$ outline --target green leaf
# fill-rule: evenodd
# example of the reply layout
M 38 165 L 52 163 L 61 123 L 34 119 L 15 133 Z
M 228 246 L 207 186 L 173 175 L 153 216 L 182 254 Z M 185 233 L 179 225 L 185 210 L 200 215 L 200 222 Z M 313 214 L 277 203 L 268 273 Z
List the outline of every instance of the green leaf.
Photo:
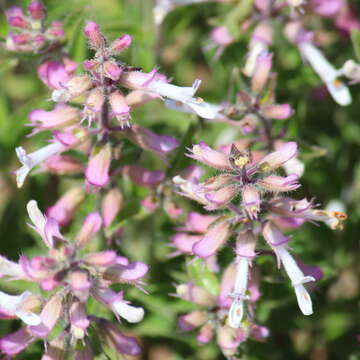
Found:
M 236 38 L 239 37 L 240 33 L 240 23 L 250 14 L 253 9 L 253 4 L 254 0 L 241 0 L 234 8 L 225 19 L 225 23 L 231 35 Z
M 354 28 L 352 29 L 351 30 L 351 38 L 354 49 L 355 54 L 358 60 L 360 61 L 360 31 Z
M 198 122 L 194 123 L 190 123 L 188 128 L 182 139 L 181 143 L 177 149 L 176 153 L 171 162 L 167 170 L 166 175 L 171 178 L 181 170 L 185 168 L 189 160 L 184 154 L 186 150 L 186 148 L 190 146 L 192 142 L 193 137 L 197 130 L 200 124 L 199 120 Z
M 219 292 L 220 284 L 219 286 L 219 281 L 216 275 L 208 269 L 205 263 L 200 259 L 196 259 L 187 262 L 187 267 L 189 275 L 196 285 L 203 287 L 210 293 L 215 296 L 217 296 Z

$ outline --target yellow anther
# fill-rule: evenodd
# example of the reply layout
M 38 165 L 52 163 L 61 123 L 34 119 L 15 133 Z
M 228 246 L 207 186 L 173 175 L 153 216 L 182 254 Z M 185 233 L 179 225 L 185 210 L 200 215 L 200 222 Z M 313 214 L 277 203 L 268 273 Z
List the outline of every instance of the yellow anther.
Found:
M 240 156 L 234 160 L 234 162 L 236 166 L 241 168 L 248 164 L 250 160 L 248 156 Z
M 343 83 L 338 79 L 334 79 L 333 81 L 333 85 L 336 86 L 334 87 L 338 89 L 343 86 Z

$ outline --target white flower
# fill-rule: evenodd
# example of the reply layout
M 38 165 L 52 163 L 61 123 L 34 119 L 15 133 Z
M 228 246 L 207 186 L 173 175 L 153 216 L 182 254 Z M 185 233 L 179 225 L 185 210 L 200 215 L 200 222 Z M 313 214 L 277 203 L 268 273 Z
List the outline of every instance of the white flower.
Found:
M 268 47 L 264 42 L 260 41 L 255 41 L 252 46 L 251 46 L 247 55 L 246 62 L 244 67 L 242 70 L 245 75 L 251 78 L 254 74 L 256 66 L 258 56 L 262 53 L 266 51 L 267 51 Z
M 8 315 L 16 316 L 22 320 L 22 321 L 28 325 L 35 326 L 40 324 L 41 320 L 40 316 L 35 313 L 21 309 L 28 298 L 33 294 L 27 291 L 19 295 L 10 295 L 0 291 L 0 310 L 4 310 Z
M 30 200 L 27 204 L 27 211 L 30 218 L 32 222 L 35 226 L 38 231 L 42 233 L 44 232 L 45 225 L 46 223 L 46 219 L 45 217 L 38 207 L 37 202 L 34 200 Z
M 2 256 L 0 256 L 0 275 L 4 276 L 8 276 L 16 278 L 21 278 L 24 274 L 20 265 L 16 263 L 9 260 Z
M 304 315 L 311 315 L 313 312 L 311 299 L 307 291 L 303 285 L 308 282 L 315 281 L 315 278 L 311 276 L 304 276 L 303 272 L 302 272 L 294 259 L 287 250 L 285 246 L 278 246 L 274 248 L 277 255 L 280 259 L 284 267 L 286 272 L 291 280 L 294 288 L 297 299 L 298 304 L 300 309 Z
M 299 177 L 301 177 L 304 173 L 305 167 L 304 163 L 300 161 L 297 157 L 293 157 L 293 158 L 288 160 L 285 164 L 283 164 L 284 169 L 287 175 L 294 174 L 295 174 Z
M 197 3 L 199 3 L 208 2 L 212 0 L 157 0 L 154 9 L 153 8 L 154 21 L 156 25 L 160 25 L 161 24 L 168 13 L 178 6 L 182 6 Z
M 116 313 L 131 323 L 135 323 L 139 322 L 143 319 L 144 315 L 144 309 L 140 307 L 136 307 L 132 306 L 121 300 L 111 303 L 111 307 L 115 313 Z
M 242 318 L 244 313 L 243 306 L 243 302 L 249 298 L 246 294 L 247 287 L 249 274 L 249 259 L 243 258 L 245 257 L 240 257 L 237 263 L 235 281 L 232 295 L 234 299 L 231 305 L 229 312 L 229 326 L 233 328 L 239 328 L 241 323 Z
M 205 102 L 200 98 L 195 98 L 194 96 L 199 87 L 202 80 L 196 79 L 191 87 L 182 87 L 171 84 L 161 81 L 154 81 L 150 83 L 147 87 L 147 89 L 154 92 L 159 95 L 187 105 L 190 108 L 198 115 L 206 119 L 213 119 L 217 114 L 214 108 Z
M 337 79 L 339 72 L 333 67 L 319 50 L 315 46 L 308 42 L 304 42 L 299 45 L 301 52 L 305 58 L 310 64 L 314 70 L 323 81 L 326 85 L 330 93 L 335 101 L 340 105 L 344 106 L 349 105 L 352 101 L 351 95 L 348 88 L 344 83 Z
M 205 118 L 206 119 L 213 119 L 220 115 L 220 111 L 224 108 L 222 106 L 214 104 L 210 104 L 205 102 L 199 102 L 191 107 L 189 105 L 170 99 L 166 99 L 165 102 L 165 106 L 172 110 L 180 112 L 189 113 L 196 113 L 201 117 Z M 202 116 L 198 114 L 200 113 L 206 116 Z M 193 110 L 194 108 L 195 107 L 197 111 Z
M 32 169 L 34 167 L 40 164 L 44 161 L 52 156 L 61 152 L 67 148 L 64 145 L 58 142 L 54 142 L 33 152 L 34 153 L 27 154 L 25 150 L 21 147 L 16 148 L 16 154 L 19 160 L 23 165 L 22 167 L 15 171 L 17 182 L 18 188 L 22 187 L 26 177 Z
M 288 4 L 293 7 L 299 7 L 305 4 L 306 1 L 304 0 L 287 0 Z

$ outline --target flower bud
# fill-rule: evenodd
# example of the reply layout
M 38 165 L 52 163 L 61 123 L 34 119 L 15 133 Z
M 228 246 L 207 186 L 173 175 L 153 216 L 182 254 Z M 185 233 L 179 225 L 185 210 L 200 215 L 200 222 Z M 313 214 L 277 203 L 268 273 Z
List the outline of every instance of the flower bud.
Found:
M 117 326 L 110 321 L 103 319 L 99 320 L 99 334 L 108 345 L 121 354 L 133 356 L 137 356 L 141 353 L 141 349 L 136 339 L 132 337 L 125 336 L 118 328 Z
M 123 94 L 119 91 L 115 91 L 110 94 L 109 100 L 112 111 L 117 119 L 120 123 L 122 125 L 124 125 L 128 120 L 130 111 L 130 107 L 126 102 L 126 100 Z
M 51 97 L 54 102 L 64 103 L 67 102 L 73 98 L 81 95 L 85 92 L 89 90 L 93 85 L 93 81 L 89 76 L 85 75 L 79 75 L 72 78 L 64 84 L 63 88 L 54 90 Z
M 360 81 L 360 64 L 358 64 L 352 60 L 347 60 L 344 64 L 342 68 L 342 73 L 348 78 L 357 82 Z
M 258 214 L 260 210 L 261 201 L 260 198 L 260 194 L 256 187 L 252 185 L 246 185 L 243 187 L 242 194 L 242 202 L 248 215 L 252 220 L 257 219 Z
M 47 111 L 40 109 L 33 110 L 29 115 L 29 119 L 31 123 L 31 125 L 35 127 L 34 133 L 45 130 L 50 130 L 59 129 L 77 122 L 79 118 L 79 110 L 70 106 L 58 104 L 52 111 Z
M 337 14 L 341 9 L 344 5 L 344 4 L 343 0 L 310 0 L 310 5 L 315 13 L 319 15 L 327 17 L 331 17 Z
M 131 128 L 125 129 L 124 134 L 133 142 L 139 146 L 143 149 L 157 153 L 160 156 L 169 152 L 173 150 L 178 147 L 178 141 L 174 138 L 170 136 L 158 135 L 149 130 L 138 125 L 132 125 Z
M 252 91 L 257 94 L 261 92 L 263 89 L 269 77 L 272 65 L 272 53 L 263 52 L 257 57 L 256 62 L 256 66 L 255 71 L 252 77 L 251 84 Z
M 47 337 L 52 330 L 55 326 L 59 319 L 62 314 L 63 308 L 63 294 L 60 292 L 52 296 L 47 302 L 42 310 L 40 315 L 41 319 L 41 323 L 35 326 L 31 326 L 30 329 L 33 335 L 40 337 Z
M 234 40 L 230 34 L 226 26 L 218 26 L 211 31 L 210 36 L 211 40 L 216 44 L 225 47 L 231 44 Z
M 176 292 L 178 296 L 182 299 L 192 302 L 195 304 L 205 306 L 212 306 L 214 303 L 214 299 L 212 295 L 206 290 L 205 289 L 194 284 L 190 282 L 185 284 L 181 284 L 176 287 Z
M 80 187 L 75 187 L 67 191 L 54 205 L 47 209 L 46 213 L 48 217 L 54 218 L 61 225 L 65 225 L 70 222 L 74 214 L 84 199 L 84 190 Z
M 256 340 L 257 341 L 264 341 L 268 336 L 269 338 L 270 333 L 269 329 L 263 326 L 261 326 L 254 324 L 251 328 L 250 337 Z
M 37 339 L 33 335 L 28 327 L 22 327 L 20 329 L 1 338 L 0 339 L 0 349 L 2 353 L 12 357 L 24 350 L 27 347 Z
M 104 39 L 98 24 L 92 21 L 87 21 L 83 31 L 85 35 L 88 39 L 91 46 L 96 50 L 97 50 L 102 46 L 104 45 Z
M 205 193 L 205 198 L 212 204 L 210 204 L 204 207 L 208 210 L 213 210 L 217 209 L 222 208 L 228 205 L 238 193 L 238 186 L 234 184 L 226 186 L 225 186 L 215 191 L 207 193 Z
M 89 242 L 97 232 L 101 229 L 102 223 L 102 219 L 99 213 L 98 212 L 94 212 L 87 215 L 79 232 L 76 237 L 76 241 L 75 243 L 77 247 L 82 247 L 88 244 Z
M 205 344 L 209 342 L 212 338 L 214 334 L 214 330 L 213 325 L 214 324 L 208 323 L 204 325 L 203 325 L 200 330 L 196 337 L 196 338 L 201 344 Z
M 148 266 L 144 263 L 140 262 L 133 262 L 126 265 L 119 264 L 109 267 L 104 271 L 103 276 L 104 279 L 116 283 L 135 283 L 145 276 L 148 270 Z
M 104 97 L 103 91 L 101 88 L 97 87 L 90 91 L 85 103 L 85 106 L 84 117 L 87 117 L 90 125 L 91 125 L 92 121 L 96 119 L 99 113 L 100 114 L 101 113 L 105 98 Z
M 40 1 L 34 0 L 29 4 L 28 9 L 28 10 L 32 19 L 35 20 L 42 20 L 45 16 L 45 10 L 44 6 Z
M 202 258 L 206 258 L 210 256 L 215 254 L 221 246 L 223 246 L 227 239 L 230 234 L 230 224 L 225 221 L 219 221 L 218 223 L 211 226 L 210 227 L 202 239 L 198 242 L 194 244 L 193 249 L 194 254 Z
M 8 19 L 8 21 L 11 26 L 23 29 L 28 29 L 32 26 L 31 25 L 24 17 L 20 16 L 10 16 Z
M 85 175 L 87 183 L 97 188 L 100 188 L 104 186 L 108 183 L 110 179 L 109 175 L 109 171 L 112 155 L 110 144 L 100 147 L 95 147 L 93 150 L 89 160 L 88 165 L 85 171 Z
M 247 230 L 247 231 L 240 232 L 236 240 L 236 248 L 235 252 L 238 258 L 239 257 L 243 257 L 249 259 L 253 259 L 256 255 L 255 250 L 256 242 L 256 238 L 254 234 L 251 230 Z
M 102 199 L 101 208 L 101 213 L 104 224 L 105 228 L 106 227 L 110 226 L 113 221 L 118 213 L 121 209 L 123 205 L 123 197 L 121 191 L 117 188 L 111 188 L 105 195 Z
M 165 173 L 161 171 L 150 171 L 138 165 L 128 165 L 123 167 L 123 173 L 130 177 L 131 181 L 138 185 L 145 187 L 151 188 L 156 186 L 162 182 L 165 178 Z
M 42 167 L 48 172 L 53 174 L 62 175 L 72 175 L 82 173 L 83 169 L 83 166 L 81 162 L 70 156 L 66 155 L 54 155 L 43 162 Z
M 70 307 L 70 312 L 69 310 L 70 316 L 71 330 L 72 336 L 76 339 L 82 339 L 85 337 L 85 333 L 87 328 L 90 324 L 90 322 L 87 317 L 86 314 L 85 304 L 76 299 L 74 300 L 73 300 Z
M 52 22 L 46 33 L 47 33 L 49 39 L 56 40 L 62 40 L 62 39 L 65 35 L 62 22 L 56 20 Z
M 178 328 L 182 331 L 190 331 L 197 327 L 201 326 L 203 324 L 207 321 L 208 317 L 208 313 L 205 311 L 196 310 L 194 311 L 189 313 L 185 315 L 179 317 L 178 322 Z
M 115 81 L 119 79 L 123 71 L 124 70 L 115 63 L 111 61 L 105 61 L 103 65 L 104 69 L 104 76 L 111 79 Z
M 246 339 L 245 333 L 244 329 L 234 329 L 228 326 L 229 325 L 225 325 L 217 329 L 217 342 L 226 357 L 231 357 L 235 355 L 240 344 L 242 342 Z
M 123 50 L 127 49 L 131 44 L 132 40 L 132 38 L 130 35 L 126 34 L 118 38 L 111 43 L 110 48 L 111 52 L 115 54 L 119 53 Z
M 280 119 L 278 120 L 286 119 L 293 115 L 294 111 L 289 104 L 278 104 L 274 105 L 262 105 L 260 111 L 262 115 L 268 118 L 275 119 Z
M 93 265 L 99 267 L 105 266 L 106 267 L 113 265 L 117 263 L 117 253 L 111 250 L 106 250 L 108 251 L 104 251 L 90 254 L 85 256 L 83 259 L 87 264 Z
M 68 282 L 71 287 L 73 295 L 74 295 L 82 302 L 86 302 L 87 298 L 88 298 L 90 289 L 91 287 L 91 283 L 89 279 L 89 275 L 86 271 L 80 270 L 75 270 L 70 272 L 68 276 Z

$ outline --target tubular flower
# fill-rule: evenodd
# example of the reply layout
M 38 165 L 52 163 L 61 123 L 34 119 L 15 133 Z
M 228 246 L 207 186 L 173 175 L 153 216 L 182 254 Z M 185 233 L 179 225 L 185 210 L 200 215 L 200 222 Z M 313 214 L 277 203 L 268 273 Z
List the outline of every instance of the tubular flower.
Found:
M 9 33 L 6 39 L 5 47 L 9 51 L 20 52 L 37 53 L 51 46 L 54 46 L 60 43 L 64 40 L 64 33 L 62 25 L 59 21 L 55 21 L 48 26 L 44 26 L 45 16 L 45 8 L 41 2 L 36 0 L 33 0 L 28 6 L 26 15 L 20 7 L 14 6 L 7 10 L 6 13 L 7 21 L 13 32 Z
M 242 323 L 241 329 L 239 326 L 242 307 L 240 301 L 247 299 L 250 303 L 253 297 L 249 288 L 249 295 L 245 295 L 249 273 L 248 274 L 247 268 L 250 258 L 243 257 L 238 263 L 237 272 L 232 265 L 226 269 L 222 277 L 219 293 L 215 296 L 210 294 L 206 289 L 191 283 L 177 285 L 177 295 L 182 299 L 193 303 L 195 308 L 192 312 L 183 315 L 178 318 L 178 328 L 182 331 L 197 331 L 197 341 L 201 344 L 206 344 L 215 337 L 218 345 L 225 356 L 230 356 L 235 354 L 239 345 L 249 337 L 258 341 L 262 341 L 267 337 L 269 333 L 267 329 L 256 324 L 252 320 Z M 247 246 L 249 250 L 249 243 L 243 242 L 248 245 L 239 246 L 239 255 L 243 249 L 242 255 L 247 256 L 252 252 L 245 250 Z M 228 299 L 234 303 L 231 306 L 229 316 L 227 314 L 230 307 Z M 233 295 L 228 293 L 229 289 L 234 289 Z M 234 282 L 234 272 L 239 274 Z M 239 291 L 243 292 L 243 297 L 240 297 Z M 263 331 L 256 331 L 261 328 Z
M 75 244 L 66 239 L 60 232 L 58 223 L 54 218 L 46 217 L 39 209 L 36 202 L 33 200 L 28 203 L 27 209 L 35 231 L 40 235 L 48 248 L 48 253 L 44 256 L 38 256 L 31 258 L 21 256 L 19 264 L 13 263 L 4 258 L 0 258 L 0 268 L 3 276 L 14 276 L 18 279 L 38 283 L 44 292 L 52 291 L 52 295 L 45 300 L 28 292 L 18 295 L 10 295 L 0 292 L 0 312 L 9 318 L 17 317 L 23 320 L 27 326 L 14 334 L 10 334 L 0 339 L 0 351 L 8 355 L 15 355 L 37 339 L 46 339 L 60 319 L 64 329 L 71 329 L 71 336 L 74 342 L 78 339 L 85 340 L 87 336 L 87 329 L 91 322 L 96 326 L 98 320 L 86 314 L 85 306 L 89 298 L 93 297 L 116 314 L 130 322 L 140 322 L 145 314 L 142 308 L 133 306 L 123 299 L 123 292 L 115 293 L 109 287 L 114 283 L 141 284 L 141 279 L 146 273 L 148 269 L 147 265 L 138 262 L 130 263 L 127 259 L 117 255 L 114 251 L 107 251 L 85 255 L 80 255 L 78 249 L 86 246 L 101 227 L 101 214 L 90 214 L 80 231 Z M 51 356 L 52 342 L 44 356 Z M 92 225 L 94 216 L 99 220 Z M 13 271 L 18 265 L 21 270 Z M 10 271 L 2 271 L 3 266 Z

